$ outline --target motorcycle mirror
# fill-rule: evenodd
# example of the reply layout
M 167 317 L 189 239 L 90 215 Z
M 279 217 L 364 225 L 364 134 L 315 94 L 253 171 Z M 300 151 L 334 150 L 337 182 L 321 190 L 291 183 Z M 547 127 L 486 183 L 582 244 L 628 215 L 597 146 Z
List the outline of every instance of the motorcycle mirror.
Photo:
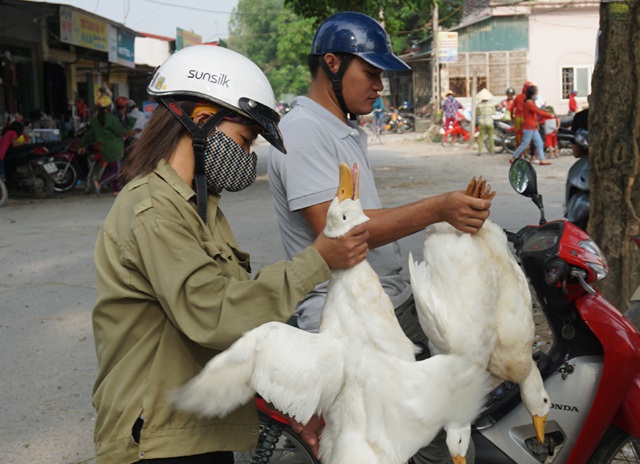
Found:
M 531 164 L 523 159 L 519 158 L 512 163 L 509 172 L 509 181 L 514 190 L 520 194 L 527 197 L 532 197 L 537 194 L 537 178 L 536 173 Z
M 544 224 L 547 222 L 545 217 L 542 196 L 538 194 L 537 185 L 537 177 L 536 172 L 532 165 L 523 159 L 517 158 L 512 164 L 509 171 L 509 181 L 514 190 L 523 196 L 530 197 L 539 209 L 541 213 L 540 224 Z

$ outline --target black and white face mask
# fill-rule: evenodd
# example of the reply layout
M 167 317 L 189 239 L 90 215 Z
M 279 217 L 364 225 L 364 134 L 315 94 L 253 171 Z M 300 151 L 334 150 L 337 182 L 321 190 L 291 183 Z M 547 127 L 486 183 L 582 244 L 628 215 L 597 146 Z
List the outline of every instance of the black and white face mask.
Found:
M 219 130 L 215 130 L 211 136 L 207 138 L 205 148 L 205 171 L 208 191 L 213 194 L 219 194 L 223 189 L 232 192 L 240 191 L 248 187 L 255 181 L 257 172 L 257 156 L 254 152 L 248 153 L 235 141 Z

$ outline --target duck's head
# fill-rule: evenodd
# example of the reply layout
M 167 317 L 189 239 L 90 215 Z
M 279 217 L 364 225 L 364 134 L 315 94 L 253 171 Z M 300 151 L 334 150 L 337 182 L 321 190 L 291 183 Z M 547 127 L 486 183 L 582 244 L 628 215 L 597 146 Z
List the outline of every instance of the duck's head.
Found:
M 327 237 L 332 238 L 340 237 L 356 226 L 365 222 L 370 219 L 364 213 L 359 198 L 359 172 L 358 165 L 355 163 L 352 170 L 344 163 L 340 163 L 339 168 L 340 179 L 337 193 L 328 210 L 324 233 Z
M 536 435 L 540 443 L 544 443 L 545 428 L 547 416 L 551 407 L 551 401 L 540 376 L 537 372 L 537 367 L 533 365 L 532 371 L 523 382 L 520 383 L 521 393 L 521 397 L 526 408 L 532 417 Z

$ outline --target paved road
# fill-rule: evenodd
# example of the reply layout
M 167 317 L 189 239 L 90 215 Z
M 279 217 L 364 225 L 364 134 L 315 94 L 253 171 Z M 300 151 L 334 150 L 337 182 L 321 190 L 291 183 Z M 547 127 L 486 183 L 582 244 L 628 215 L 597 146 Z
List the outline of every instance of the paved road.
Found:
M 34 200 L 24 197 L 12 198 L 8 206 L 0 209 L 0 426 L 0 464 L 53 463 L 95 463 L 92 438 L 95 416 L 91 403 L 91 389 L 96 369 L 90 314 L 95 295 L 95 278 L 92 260 L 92 250 L 98 230 L 113 201 L 111 196 L 86 196 L 79 192 L 71 192 L 49 200 Z M 506 155 L 478 157 L 467 149 L 447 149 L 429 144 L 413 135 L 387 136 L 385 144 L 371 146 L 371 161 L 384 205 L 393 206 L 455 189 L 464 189 L 472 175 L 483 175 L 499 193 L 493 202 L 492 219 L 504 227 L 514 230 L 527 223 L 537 223 L 538 215 L 535 206 L 528 200 L 513 193 L 507 183 L 508 164 Z M 259 174 L 256 184 L 242 192 L 223 195 L 222 206 L 231 223 L 241 247 L 251 253 L 254 270 L 283 257 L 265 172 L 266 145 L 262 143 L 255 148 L 259 156 Z M 573 160 L 566 155 L 551 166 L 538 168 L 540 189 L 545 196 L 548 218 L 561 217 L 566 173 Z M 402 253 L 421 257 L 421 233 L 401 240 Z

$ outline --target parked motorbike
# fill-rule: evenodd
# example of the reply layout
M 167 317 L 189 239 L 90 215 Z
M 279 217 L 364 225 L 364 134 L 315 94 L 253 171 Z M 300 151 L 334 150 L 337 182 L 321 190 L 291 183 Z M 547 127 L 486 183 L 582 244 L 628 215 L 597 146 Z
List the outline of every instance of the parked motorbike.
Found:
M 503 382 L 489 394 L 484 410 L 472 426 L 472 455 L 466 461 L 470 464 L 573 464 L 580 463 L 599 464 L 625 462 L 640 463 L 640 335 L 627 318 L 603 298 L 593 284 L 606 276 L 607 268 L 601 252 L 587 234 L 566 220 L 546 221 L 541 195 L 537 191 L 535 170 L 529 162 L 519 159 L 512 164 L 509 173 L 510 182 L 519 193 L 532 199 L 541 211 L 540 226 L 526 226 L 516 233 L 507 234 L 537 295 L 553 336 L 553 344 L 547 353 L 537 352 L 534 356 L 552 402 L 551 410 L 547 418 L 544 443 L 538 441 L 528 412 L 522 403 L 518 384 Z M 235 462 L 281 462 L 288 458 L 300 463 L 318 464 L 309 449 L 291 429 L 286 419 L 257 399 L 261 428 L 258 448 L 252 453 L 238 454 Z
M 54 179 L 55 183 L 55 190 L 59 192 L 64 192 L 72 190 L 79 182 L 85 180 L 87 176 L 89 166 L 86 157 L 80 154 L 78 150 L 81 148 L 81 138 L 82 134 L 89 126 L 83 123 L 79 129 L 70 135 L 56 147 L 49 149 L 49 154 L 54 157 L 54 162 L 58 169 Z
M 7 152 L 5 158 L 5 178 L 6 186 L 9 190 L 14 189 L 20 189 L 28 192 L 36 198 L 49 198 L 53 196 L 55 183 L 54 178 L 58 170 L 52 157 L 47 155 L 47 150 L 44 144 L 31 144 L 10 148 Z
M 494 149 L 496 154 L 501 153 L 506 149 L 504 140 L 507 133 L 514 133 L 513 125 L 510 121 L 506 121 L 501 118 L 494 117 Z
M 541 211 L 540 225 L 525 227 L 515 234 L 507 234 L 537 295 L 553 336 L 553 345 L 547 354 L 539 352 L 534 355 L 545 382 L 545 387 L 553 403 L 547 420 L 544 444 L 540 444 L 534 436 L 532 427 L 526 425 L 530 417 L 520 400 L 517 386 L 505 383 L 492 392 L 490 404 L 474 424 L 473 435 L 477 464 L 528 463 L 549 462 L 568 463 L 585 463 L 640 462 L 640 335 L 628 319 L 602 297 L 591 285 L 606 276 L 607 268 L 601 252 L 587 234 L 566 220 L 546 222 L 541 195 L 537 191 L 535 169 L 524 160 L 515 160 L 509 172 L 510 182 L 516 191 L 531 198 Z
M 399 112 L 394 110 L 385 114 L 384 122 L 385 126 L 386 133 L 402 133 L 415 130 L 415 122 L 403 116 Z
M 580 228 L 586 230 L 588 222 L 590 205 L 589 194 L 589 159 L 588 155 L 579 158 L 571 167 L 568 173 L 565 188 L 565 218 Z M 589 146 L 588 137 L 588 131 L 584 129 L 579 129 L 574 136 L 574 143 L 585 150 L 588 153 Z

